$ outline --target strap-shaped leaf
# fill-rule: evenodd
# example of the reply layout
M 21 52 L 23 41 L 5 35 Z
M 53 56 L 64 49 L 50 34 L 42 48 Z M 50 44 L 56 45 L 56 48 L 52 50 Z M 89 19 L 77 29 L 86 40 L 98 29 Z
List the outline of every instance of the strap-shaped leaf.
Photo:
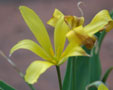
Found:
M 63 83 L 63 90 L 85 90 L 85 86 L 89 83 L 89 76 L 90 78 L 89 73 L 90 75 L 89 70 L 89 59 L 88 61 L 89 57 L 85 57 L 81 56 L 82 57 L 70 57 L 68 60 L 68 61 L 65 77 Z
M 32 62 L 28 68 L 27 68 L 25 76 L 25 81 L 29 83 L 30 84 L 32 84 L 36 83 L 41 74 L 43 74 L 47 69 L 53 65 L 53 64 L 46 61 L 36 61 Z
M 25 49 L 31 51 L 37 55 L 43 58 L 44 59 L 48 60 L 49 56 L 45 50 L 38 45 L 38 44 L 31 40 L 30 40 L 27 39 L 23 40 L 19 42 L 11 48 L 10 53 L 11 56 L 12 54 L 13 53 L 17 50 L 21 49 Z
M 17 90 L 15 89 L 4 82 L 2 81 L 0 81 L 0 90 Z
M 103 77 L 102 80 L 105 84 L 107 80 L 107 79 L 109 76 L 109 75 L 113 69 L 113 67 L 110 67 L 106 72 Z
M 31 9 L 25 6 L 20 6 L 19 8 L 22 15 L 26 23 L 36 38 L 40 44 L 47 52 L 47 53 L 51 54 L 51 52 L 53 52 L 51 43 L 46 29 L 43 23 L 37 14 Z

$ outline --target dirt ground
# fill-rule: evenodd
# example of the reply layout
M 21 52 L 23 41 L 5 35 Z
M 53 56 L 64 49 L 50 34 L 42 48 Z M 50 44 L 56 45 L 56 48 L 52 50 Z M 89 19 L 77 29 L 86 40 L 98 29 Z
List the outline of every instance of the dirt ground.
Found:
M 63 13 L 69 15 L 67 14 L 73 15 L 80 16 L 80 12 L 78 10 L 76 6 L 78 0 L 0 0 L 0 50 L 2 50 L 8 57 L 9 52 L 11 47 L 17 43 L 19 41 L 25 39 L 31 39 L 36 41 L 34 37 L 23 20 L 18 9 L 19 6 L 21 5 L 25 5 L 33 9 L 40 17 L 43 21 L 45 25 L 47 21 L 51 16 L 55 8 L 57 8 L 63 12 Z M 0 80 L 3 80 L 14 87 L 18 90 L 30 90 L 24 82 L 19 76 L 17 73 L 10 65 L 1 55 L 0 58 Z M 84 11 L 85 19 L 86 24 L 90 21 L 93 16 L 99 11 L 103 9 L 107 9 L 109 10 L 113 9 L 113 0 L 82 0 L 85 4 L 85 6 L 82 6 Z M 103 73 L 111 66 L 113 66 L 113 30 L 107 34 L 107 35 L 104 40 L 100 54 L 103 71 Z M 58 85 L 56 73 L 54 66 L 45 73 L 40 77 L 39 81 L 35 85 L 37 89 L 38 90 L 60 90 L 58 89 Z M 17 65 L 24 74 L 25 72 L 25 71 L 28 66 L 33 60 L 37 60 L 40 59 L 40 58 L 32 53 L 25 50 L 20 50 L 16 52 L 15 52 L 11 58 Z M 113 73 L 112 71 L 108 80 L 108 84 L 110 88 L 110 90 L 113 90 L 113 84 L 112 86 L 113 80 Z M 52 28 L 47 25 L 46 25 L 52 41 L 53 41 L 53 30 L 50 30 L 54 28 Z M 63 76 L 65 71 L 66 63 L 61 67 L 62 75 Z

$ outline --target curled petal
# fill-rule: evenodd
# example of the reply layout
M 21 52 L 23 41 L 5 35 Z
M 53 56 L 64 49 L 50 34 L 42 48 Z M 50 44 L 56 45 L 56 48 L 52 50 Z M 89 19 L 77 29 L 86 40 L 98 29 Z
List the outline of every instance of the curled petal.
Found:
M 84 40 L 85 40 L 84 35 L 84 30 L 83 26 L 78 26 L 80 27 L 74 28 L 74 30 L 69 31 L 66 36 L 67 36 L 67 37 L 69 41 L 69 42 L 79 44 L 77 45 L 81 45 Z M 87 35 L 86 36 L 87 38 Z
M 103 10 L 98 13 L 96 15 L 93 19 L 88 25 L 84 27 L 84 31 L 90 35 L 91 36 L 98 32 L 103 30 L 106 29 L 106 31 L 110 31 L 113 27 L 113 21 L 111 17 L 110 16 L 109 12 L 107 10 Z
M 79 26 L 79 27 L 73 29 L 75 30 L 71 30 L 71 31 L 67 33 L 67 37 L 69 41 L 75 43 L 79 45 L 85 45 L 88 49 L 89 47 L 89 49 L 93 47 L 96 40 L 96 38 L 93 34 L 93 36 L 91 36 L 87 33 L 85 32 L 83 26 Z
M 40 44 L 46 51 L 49 55 L 53 54 L 50 52 L 53 52 L 51 43 L 49 37 L 49 36 L 45 27 L 43 23 L 37 14 L 31 9 L 25 6 L 20 6 L 19 8 L 22 15 L 26 23 L 36 38 Z
M 70 28 L 72 31 L 74 28 L 84 24 L 84 17 L 80 17 L 72 16 L 65 16 L 65 21 L 66 23 Z
M 47 69 L 53 65 L 54 64 L 44 61 L 36 61 L 32 62 L 28 68 L 27 68 L 25 76 L 25 81 L 29 83 L 29 84 L 33 84 L 36 83 L 41 74 L 43 74 Z
M 57 9 L 56 8 L 53 14 L 53 17 L 46 23 L 48 24 L 54 27 L 55 27 L 55 26 L 57 22 L 61 16 L 64 16 L 62 12 Z
M 47 53 L 48 52 L 44 52 L 46 51 L 38 45 L 38 44 L 31 40 L 30 40 L 27 39 L 23 40 L 19 42 L 11 48 L 10 53 L 11 56 L 16 50 L 23 49 L 25 49 L 31 51 L 37 55 L 43 58 L 44 59 L 48 60 L 49 56 Z

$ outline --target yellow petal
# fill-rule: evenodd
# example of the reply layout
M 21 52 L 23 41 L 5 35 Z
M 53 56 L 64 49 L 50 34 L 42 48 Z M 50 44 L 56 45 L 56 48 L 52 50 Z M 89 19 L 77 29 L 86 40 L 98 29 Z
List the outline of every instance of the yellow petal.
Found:
M 74 30 L 69 31 L 66 35 L 67 39 L 68 37 L 69 42 L 79 44 L 77 45 L 81 45 L 83 40 L 86 38 L 82 37 L 83 34 L 84 36 L 84 31 L 83 26 L 79 26 L 79 27 L 74 28 Z M 82 35 L 80 37 L 77 35 Z
M 83 27 L 84 26 L 80 26 L 76 28 L 73 29 L 75 30 L 71 30 L 71 31 L 66 34 L 68 35 L 66 35 L 69 41 L 69 42 L 73 43 L 72 42 L 77 44 L 80 45 L 84 45 L 89 49 L 91 49 L 93 47 L 96 40 L 96 38 L 93 34 L 93 36 L 91 36 L 87 33 L 85 31 Z
M 46 50 L 48 54 L 52 54 L 51 53 L 52 50 L 53 52 L 52 47 L 48 34 L 46 29 L 43 23 L 40 19 L 38 15 L 31 9 L 25 6 L 20 6 L 19 8 L 22 15 L 26 23 L 36 38 L 42 47 Z
M 66 23 L 70 28 L 72 31 L 74 28 L 84 24 L 84 17 L 80 17 L 72 16 L 65 16 L 65 21 Z
M 54 41 L 55 49 L 55 53 L 57 57 L 61 57 L 60 56 L 64 48 L 64 46 L 66 39 L 66 33 L 68 32 L 69 28 L 65 22 L 64 21 L 64 17 L 62 16 L 58 21 L 55 27 L 54 36 Z
M 62 55 L 62 57 L 66 57 L 75 56 L 87 56 L 88 55 L 82 47 L 73 43 L 72 43 L 68 44 L 68 45 Z
M 61 57 L 62 58 L 59 62 L 58 65 L 60 65 L 66 61 L 68 57 L 75 56 L 89 56 L 81 46 L 77 45 L 74 43 L 69 43 L 65 50 L 64 51 Z
M 43 48 L 41 48 L 38 44 L 31 40 L 26 39 L 24 40 L 23 40 L 19 42 L 11 48 L 10 53 L 10 55 L 16 51 L 17 50 L 21 49 L 25 49 L 31 51 L 37 55 L 41 57 L 42 57 L 42 58 L 47 60 L 49 58 L 49 54 L 48 56 L 47 52 L 45 52 Z
M 98 90 L 109 90 L 104 84 L 100 84 L 98 88 Z
M 43 74 L 47 69 L 53 65 L 54 64 L 44 61 L 35 61 L 33 62 L 32 62 L 28 68 L 27 68 L 25 76 L 25 81 L 30 84 L 32 84 L 36 83 L 41 74 Z
M 61 16 L 64 16 L 62 12 L 57 9 L 56 8 L 53 14 L 53 17 L 46 23 L 48 24 L 54 27 L 55 27 L 55 26 L 57 22 Z
M 113 28 L 113 21 L 109 14 L 110 13 L 106 10 L 103 10 L 98 13 L 96 15 L 93 19 L 88 25 L 84 27 L 84 29 L 86 32 L 87 33 L 91 36 L 100 31 L 106 29 L 108 31 Z

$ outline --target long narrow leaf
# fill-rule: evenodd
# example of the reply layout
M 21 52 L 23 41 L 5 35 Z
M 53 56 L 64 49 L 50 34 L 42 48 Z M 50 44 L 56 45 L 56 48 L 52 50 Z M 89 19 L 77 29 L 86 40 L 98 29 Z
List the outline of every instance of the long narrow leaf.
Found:
M 4 82 L 2 81 L 0 81 L 0 90 L 17 90 L 15 89 Z
M 113 67 L 110 67 L 106 72 L 103 77 L 102 80 L 105 84 L 109 75 L 113 69 Z

